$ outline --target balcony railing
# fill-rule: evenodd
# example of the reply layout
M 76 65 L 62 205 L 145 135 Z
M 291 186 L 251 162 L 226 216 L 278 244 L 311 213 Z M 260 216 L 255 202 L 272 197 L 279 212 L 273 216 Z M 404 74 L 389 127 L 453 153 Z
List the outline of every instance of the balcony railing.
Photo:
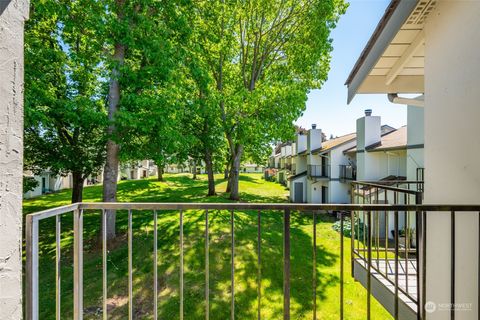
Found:
M 329 178 L 330 176 L 330 165 L 308 165 L 307 168 L 307 173 L 308 177 L 313 178 Z
M 424 178 L 424 174 L 425 168 L 421 168 L 421 167 L 416 169 L 416 177 L 417 181 L 422 182 L 417 185 L 417 190 L 423 192 L 424 190 L 424 183 L 423 185 Z
M 395 297 L 393 306 L 384 300 L 383 302 L 397 320 L 401 309 L 400 305 L 403 304 L 402 318 L 418 318 L 418 312 L 426 297 L 420 295 L 424 275 L 420 272 L 423 261 L 421 255 L 425 248 L 421 249 L 424 239 L 425 229 L 424 216 L 419 211 L 412 211 L 394 210 L 396 211 L 352 212 L 352 220 L 356 222 L 352 232 L 357 235 L 352 242 L 352 264 L 364 271 L 369 269 L 374 278 L 362 283 L 367 287 L 374 281 L 384 286 L 385 290 L 381 294 L 378 289 L 375 295 L 380 300 L 384 299 L 390 295 Z M 405 205 L 414 204 L 418 205 L 422 203 L 422 192 L 415 190 L 417 182 L 401 181 L 380 181 L 375 183 L 369 182 L 352 182 L 352 204 L 382 204 Z M 357 272 L 356 277 L 362 282 L 362 276 Z M 405 315 L 409 311 L 411 316 Z M 410 190 L 411 184 L 415 187 Z
M 356 169 L 354 166 L 348 165 L 340 165 L 339 168 L 339 179 L 342 181 L 352 180 L 356 180 Z
M 291 313 L 290 302 L 292 270 L 291 263 L 291 215 L 303 215 L 312 219 L 312 275 L 292 275 L 297 279 L 312 276 L 312 289 L 308 305 L 312 305 L 313 318 L 317 318 L 317 264 L 317 217 L 329 211 L 344 212 L 340 216 L 340 231 L 345 230 L 345 222 L 351 225 L 352 272 L 355 276 L 362 269 L 365 275 L 367 293 L 365 318 L 370 319 L 372 285 L 377 273 L 392 265 L 388 259 L 389 251 L 394 251 L 393 269 L 394 297 L 395 306 L 393 313 L 398 317 L 401 292 L 413 301 L 418 319 L 426 319 L 421 307 L 425 299 L 426 250 L 425 239 L 426 232 L 425 223 L 427 217 L 439 211 L 450 212 L 453 224 L 457 212 L 480 212 L 480 206 L 444 205 L 439 206 L 406 204 L 398 205 L 376 204 L 352 204 L 348 205 L 320 204 L 195 203 L 79 203 L 26 215 L 26 320 L 39 320 L 39 310 L 40 282 L 40 256 L 54 252 L 56 274 L 54 282 L 56 319 L 61 319 L 61 314 L 70 304 L 61 307 L 62 290 L 68 290 L 69 286 L 64 289 L 60 285 L 62 277 L 62 250 L 70 251 L 69 242 L 62 238 L 62 220 L 73 221 L 73 300 L 71 312 L 75 320 L 83 319 L 84 310 L 84 234 L 92 234 L 92 226 L 89 222 L 89 229 L 83 227 L 84 215 L 94 213 L 101 225 L 101 260 L 100 264 L 102 287 L 102 306 L 96 312 L 103 314 L 103 319 L 108 319 L 108 293 L 107 260 L 110 253 L 107 249 L 107 218 L 110 210 L 126 212 L 128 218 L 126 242 L 128 246 L 126 261 L 128 265 L 127 279 L 128 287 L 128 319 L 133 319 L 136 300 L 133 296 L 134 279 L 133 258 L 134 245 L 133 218 L 141 215 L 151 217 L 153 224 L 152 267 L 153 271 L 152 282 L 143 286 L 151 286 L 153 293 L 153 319 L 158 319 L 159 276 L 158 269 L 159 250 L 158 246 L 159 234 L 163 234 L 165 226 L 158 221 L 161 214 L 177 214 L 178 229 L 174 232 L 178 235 L 179 254 L 178 259 L 178 292 L 169 292 L 172 297 L 178 297 L 179 318 L 183 320 L 184 308 L 185 286 L 192 285 L 184 280 L 185 264 L 184 218 L 193 210 L 205 212 L 204 222 L 196 222 L 204 227 L 202 244 L 206 244 L 204 252 L 187 252 L 203 260 L 205 277 L 204 290 L 205 317 L 209 319 L 211 290 L 209 277 L 212 272 L 210 265 L 210 251 L 211 235 L 209 214 L 213 218 L 223 211 L 228 212 L 228 237 L 220 237 L 215 243 L 228 242 L 229 259 L 221 259 L 216 263 L 227 264 L 230 270 L 229 293 L 230 318 L 235 319 L 236 297 L 235 285 L 236 273 L 236 220 L 241 213 L 249 212 L 255 215 L 256 239 L 250 239 L 256 243 L 254 256 L 256 260 L 251 270 L 256 283 L 256 305 L 259 319 L 262 306 L 262 248 L 263 237 L 272 232 L 264 233 L 262 227 L 262 218 L 274 215 L 280 216 L 283 222 L 281 237 L 283 284 L 283 318 L 289 320 Z M 400 227 L 400 217 L 408 213 L 414 214 L 417 226 L 415 250 L 409 251 L 400 244 L 399 234 L 395 232 L 393 248 L 388 243 L 384 249 L 386 256 L 382 258 L 378 244 L 374 219 L 383 213 L 393 214 L 397 231 Z M 339 232 L 339 287 L 338 318 L 344 319 L 345 300 L 344 295 L 344 232 Z M 407 260 L 411 261 L 418 275 L 415 280 L 416 286 L 411 290 L 400 286 L 401 265 Z M 40 230 L 49 221 L 55 223 L 54 245 L 48 244 L 48 250 L 40 250 L 39 242 Z M 366 228 L 358 228 L 361 215 Z M 451 265 L 454 273 L 455 260 L 453 251 Z M 451 228 L 451 239 L 455 240 L 455 228 Z M 240 229 L 245 227 L 245 221 L 241 219 Z M 450 285 L 454 289 L 454 276 Z M 387 261 L 382 266 L 380 261 Z M 415 254 L 410 258 L 409 253 Z M 161 298 L 168 299 L 169 295 Z

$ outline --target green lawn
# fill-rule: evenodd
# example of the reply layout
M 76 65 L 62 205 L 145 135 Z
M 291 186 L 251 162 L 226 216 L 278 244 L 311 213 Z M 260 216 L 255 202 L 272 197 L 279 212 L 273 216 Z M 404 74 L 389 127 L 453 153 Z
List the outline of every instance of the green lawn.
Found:
M 237 319 L 254 319 L 257 313 L 257 213 L 251 211 L 235 212 L 235 313 Z M 220 175 L 216 177 L 218 196 L 205 198 L 207 186 L 205 175 L 193 182 L 188 175 L 166 175 L 165 182 L 158 182 L 152 179 L 119 182 L 118 201 L 153 202 L 229 202 L 224 192 L 226 184 Z M 312 217 L 308 215 L 293 213 L 291 224 L 291 319 L 312 319 L 312 287 L 313 256 Z M 204 239 L 205 213 L 200 211 L 187 211 L 184 217 L 184 301 L 185 319 L 203 319 L 205 310 L 204 290 L 205 282 L 205 244 Z M 178 212 L 161 212 L 159 216 L 158 263 L 159 283 L 158 311 L 160 319 L 179 319 L 179 235 Z M 261 310 L 263 319 L 281 319 L 283 306 L 282 283 L 282 213 L 273 212 L 262 212 L 262 293 Z M 210 319 L 228 319 L 230 314 L 230 213 L 225 211 L 210 211 Z M 317 221 L 317 310 L 319 319 L 339 319 L 339 234 L 331 228 L 334 219 L 323 214 Z M 133 247 L 134 319 L 153 319 L 153 212 L 139 211 L 133 213 Z M 102 295 L 102 270 L 101 247 L 98 240 L 100 228 L 100 212 L 87 211 L 84 217 L 84 299 L 85 319 L 101 319 Z M 117 216 L 117 239 L 109 244 L 108 265 L 109 319 L 126 319 L 128 302 L 126 226 L 127 212 L 118 211 Z M 40 224 L 41 253 L 40 268 L 40 319 L 54 319 L 55 301 L 55 273 L 54 218 Z M 263 180 L 260 174 L 246 174 L 241 176 L 240 187 L 242 201 L 257 202 L 286 202 L 288 193 L 281 185 Z M 72 304 L 72 220 L 69 214 L 62 219 L 62 319 L 71 318 Z M 345 238 L 345 319 L 366 319 L 366 290 L 350 277 L 350 240 Z M 70 190 L 24 201 L 24 213 L 29 213 L 69 203 Z M 83 201 L 101 201 L 101 185 L 85 188 Z M 390 315 L 372 298 L 372 319 L 391 319 Z

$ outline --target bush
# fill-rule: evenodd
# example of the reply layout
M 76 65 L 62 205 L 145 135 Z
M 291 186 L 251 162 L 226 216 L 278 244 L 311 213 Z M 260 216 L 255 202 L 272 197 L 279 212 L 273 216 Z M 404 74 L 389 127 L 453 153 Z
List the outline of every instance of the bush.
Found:
M 355 231 L 354 229 L 356 239 L 362 239 L 367 227 L 365 224 L 358 219 L 356 219 L 355 224 Z M 352 232 L 351 220 L 349 218 L 348 220 L 344 220 L 343 224 L 343 228 L 344 236 L 347 237 L 351 238 Z M 338 232 L 340 232 L 341 228 L 341 224 L 340 221 L 336 221 L 332 226 L 332 229 Z
M 34 179 L 34 177 L 27 176 L 23 176 L 23 193 L 25 193 L 29 191 L 33 191 L 37 186 L 38 188 L 39 183 L 38 181 Z

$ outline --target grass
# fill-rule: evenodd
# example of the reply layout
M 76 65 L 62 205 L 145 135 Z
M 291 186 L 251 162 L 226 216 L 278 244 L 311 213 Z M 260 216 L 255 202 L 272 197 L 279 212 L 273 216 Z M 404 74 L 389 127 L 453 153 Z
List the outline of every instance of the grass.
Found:
M 254 319 L 257 313 L 257 212 L 244 211 L 235 213 L 235 315 L 237 319 Z M 205 212 L 191 210 L 184 213 L 184 319 L 203 319 L 205 312 Z M 312 319 L 313 271 L 312 216 L 293 213 L 291 223 L 291 319 Z M 262 283 L 261 313 L 263 319 L 281 319 L 283 308 L 282 284 L 283 236 L 283 221 L 281 212 L 262 212 Z M 230 315 L 230 213 L 225 211 L 209 211 L 210 319 L 227 319 Z M 317 220 L 317 310 L 319 319 L 339 319 L 339 289 L 340 251 L 339 234 L 332 229 L 334 218 L 322 214 Z M 158 266 L 159 283 L 158 310 L 160 319 L 179 319 L 179 235 L 178 212 L 160 212 L 159 217 L 158 247 L 159 251 Z M 204 175 L 194 182 L 188 175 L 167 175 L 163 183 L 151 179 L 119 182 L 118 201 L 153 202 L 229 202 L 225 194 L 205 198 L 207 186 Z M 141 211 L 133 213 L 133 283 L 134 319 L 153 319 L 153 212 Z M 98 237 L 100 229 L 100 212 L 89 211 L 84 214 L 84 297 L 85 319 L 101 319 L 102 305 L 102 269 L 101 248 Z M 127 228 L 127 212 L 118 211 L 117 216 L 117 239 L 109 243 L 108 264 L 108 306 L 110 319 L 125 319 L 128 312 L 128 273 L 126 236 Z M 40 319 L 55 319 L 55 273 L 54 218 L 40 224 Z M 62 218 L 62 265 L 61 274 L 62 298 L 62 318 L 71 318 L 73 306 L 72 218 L 68 215 Z M 259 173 L 241 175 L 240 187 L 242 201 L 255 202 L 287 202 L 288 191 L 278 184 L 264 181 Z M 366 319 L 366 290 L 350 276 L 350 241 L 345 238 L 345 319 Z M 70 203 L 70 190 L 24 201 L 24 214 Z M 84 201 L 101 201 L 101 185 L 85 188 Z M 372 319 L 391 319 L 390 315 L 372 298 Z M 225 189 L 226 182 L 217 176 L 217 192 Z

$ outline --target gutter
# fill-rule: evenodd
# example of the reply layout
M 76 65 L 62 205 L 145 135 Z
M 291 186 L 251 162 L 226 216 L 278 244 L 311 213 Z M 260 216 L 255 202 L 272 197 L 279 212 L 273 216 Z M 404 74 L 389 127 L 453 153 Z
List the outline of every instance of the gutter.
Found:
M 391 103 L 405 105 L 415 106 L 420 107 L 424 107 L 424 102 L 423 100 L 419 100 L 415 98 L 409 98 L 399 97 L 397 93 L 390 93 L 388 94 L 387 95 L 388 99 Z

